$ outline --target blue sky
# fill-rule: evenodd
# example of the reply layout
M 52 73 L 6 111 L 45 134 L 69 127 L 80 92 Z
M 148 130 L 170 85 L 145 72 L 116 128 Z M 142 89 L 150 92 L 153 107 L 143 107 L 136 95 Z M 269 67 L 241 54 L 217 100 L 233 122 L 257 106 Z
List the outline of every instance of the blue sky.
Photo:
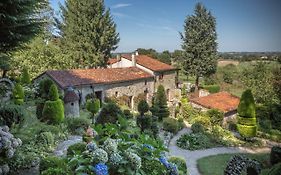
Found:
M 105 0 L 106 7 L 110 9 L 114 20 L 117 25 L 117 30 L 120 35 L 120 41 L 119 46 L 116 52 L 131 52 L 138 48 L 152 48 L 158 51 L 168 50 L 171 51 L 181 48 L 181 41 L 179 33 L 183 31 L 184 21 L 187 15 L 193 14 L 194 7 L 197 2 L 201 2 L 210 10 L 217 20 L 218 46 L 219 51 L 223 52 L 234 51 L 281 51 L 281 0 L 194 0 L 109 0 Z M 58 8 L 58 0 L 54 0 L 50 0 L 52 6 L 56 11 Z M 61 3 L 65 0 L 59 0 Z

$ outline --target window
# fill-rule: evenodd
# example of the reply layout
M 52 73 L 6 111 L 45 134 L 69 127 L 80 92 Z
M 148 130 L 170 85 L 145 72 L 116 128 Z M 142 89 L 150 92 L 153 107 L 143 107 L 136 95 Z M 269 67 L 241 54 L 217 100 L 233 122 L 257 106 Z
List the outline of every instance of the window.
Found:
M 118 91 L 115 92 L 115 97 L 119 96 L 118 95 Z
M 147 80 L 145 80 L 145 85 L 147 85 Z
M 71 106 L 74 106 L 74 103 L 72 101 Z
M 162 80 L 164 76 L 162 72 L 159 76 L 159 80 Z

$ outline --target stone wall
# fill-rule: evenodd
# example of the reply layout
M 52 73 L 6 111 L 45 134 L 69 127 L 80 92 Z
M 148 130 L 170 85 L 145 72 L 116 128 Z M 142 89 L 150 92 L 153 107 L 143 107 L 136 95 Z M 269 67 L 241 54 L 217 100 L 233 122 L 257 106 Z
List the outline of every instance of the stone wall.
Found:
M 78 100 L 77 102 L 73 102 L 67 103 L 64 104 L 65 116 L 68 117 L 78 117 L 80 116 L 79 111 L 80 107 L 79 109 L 79 105 Z
M 156 74 L 155 79 L 155 92 L 157 91 L 157 87 L 160 85 L 163 85 L 165 89 L 168 101 L 172 101 L 173 100 L 175 96 L 176 82 L 176 71 L 166 71 L 168 72 L 158 73 L 154 73 Z M 162 80 L 161 78 L 162 76 Z

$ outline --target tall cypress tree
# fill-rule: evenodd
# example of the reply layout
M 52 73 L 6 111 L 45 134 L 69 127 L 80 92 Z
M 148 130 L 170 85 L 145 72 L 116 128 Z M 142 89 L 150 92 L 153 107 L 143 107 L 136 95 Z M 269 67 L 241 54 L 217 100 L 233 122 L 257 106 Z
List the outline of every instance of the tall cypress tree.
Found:
M 42 14 L 47 9 L 48 5 L 48 0 L 10 0 L 8 1 L 0 1 L 0 52 L 6 53 L 23 43 L 29 40 L 36 34 L 40 31 L 45 20 Z
M 116 31 L 116 25 L 111 17 L 109 9 L 105 9 L 104 2 L 103 0 L 85 0 L 81 1 L 73 0 L 67 0 L 65 3 L 65 7 L 61 7 L 62 11 L 62 24 L 61 28 L 62 42 L 62 46 L 65 54 L 73 63 L 74 68 L 82 67 L 80 68 L 99 67 L 105 67 L 110 56 L 111 51 L 115 50 L 119 41 L 119 35 Z
M 182 40 L 183 40 L 182 47 L 184 51 L 184 59 L 182 60 L 183 64 L 183 69 L 186 75 L 192 75 L 196 77 L 196 90 L 198 90 L 199 82 L 199 77 L 208 76 L 216 72 L 217 58 L 217 45 L 216 22 L 215 17 L 212 16 L 211 12 L 206 9 L 201 3 L 197 3 L 195 9 L 194 14 L 186 18 L 184 26 L 184 34 L 181 34 Z

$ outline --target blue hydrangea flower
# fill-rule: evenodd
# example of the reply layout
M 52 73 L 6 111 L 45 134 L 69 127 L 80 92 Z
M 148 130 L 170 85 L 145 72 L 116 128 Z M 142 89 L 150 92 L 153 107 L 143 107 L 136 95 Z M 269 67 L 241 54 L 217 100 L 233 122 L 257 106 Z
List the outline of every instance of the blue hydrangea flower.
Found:
M 108 169 L 107 165 L 106 165 L 103 163 L 99 163 L 95 165 L 94 169 L 93 169 L 96 175 L 108 175 L 109 173 L 108 174 Z
M 151 150 L 152 150 L 156 149 L 152 146 L 148 144 L 143 144 L 143 146 Z
M 168 168 L 170 172 L 169 175 L 179 175 L 177 167 L 175 164 L 171 164 L 170 162 L 169 167 L 170 168 Z
M 168 169 L 170 165 L 166 158 L 167 157 L 161 156 L 159 159 L 160 162 Z
M 92 141 L 93 142 L 91 142 L 86 145 L 86 149 L 90 151 L 93 151 L 97 149 L 98 147 L 96 143 Z

